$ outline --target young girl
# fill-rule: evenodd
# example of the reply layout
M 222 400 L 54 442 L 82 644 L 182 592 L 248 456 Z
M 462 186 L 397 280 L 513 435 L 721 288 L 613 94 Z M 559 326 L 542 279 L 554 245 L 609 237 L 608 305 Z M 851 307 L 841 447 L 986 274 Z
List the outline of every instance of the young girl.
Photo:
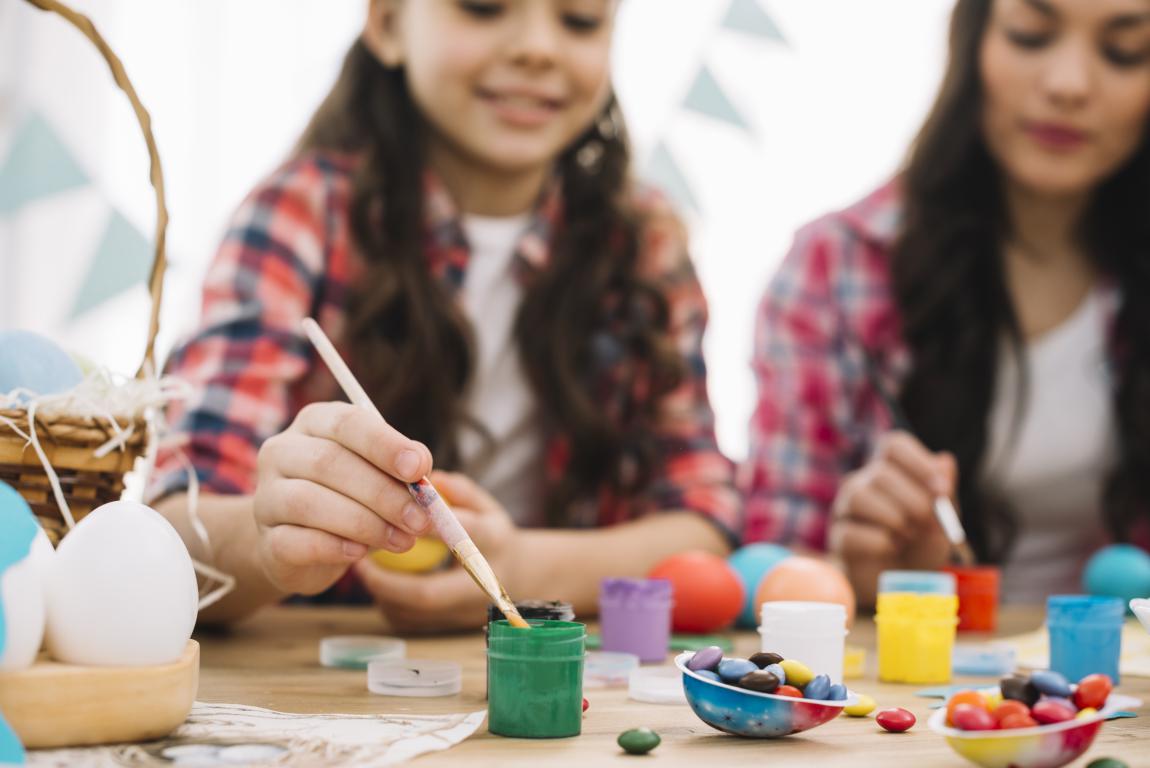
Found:
M 461 472 L 430 475 L 514 597 L 563 597 L 581 614 L 594 610 L 599 580 L 606 575 L 640 575 L 664 556 L 692 547 L 727 552 L 740 511 L 730 466 L 716 448 L 700 343 L 707 312 L 679 223 L 660 198 L 630 182 L 628 149 L 609 79 L 609 55 L 617 0 L 372 0 L 364 35 L 352 46 L 337 84 L 313 119 L 292 159 L 247 199 L 220 250 L 205 284 L 202 328 L 171 359 L 170 372 L 196 384 L 197 396 L 171 416 L 188 438 L 184 449 L 200 482 L 199 510 L 214 546 L 209 556 L 186 520 L 186 473 L 174 455 L 161 464 L 160 506 L 194 551 L 238 577 L 240 587 L 205 618 L 227 621 L 288 594 L 319 594 L 338 582 L 343 598 L 366 589 L 397 628 L 421 630 L 480 625 L 488 601 L 459 567 L 425 576 L 384 571 L 363 558 L 372 548 L 403 552 L 430 529 L 427 514 L 412 502 L 404 484 L 440 466 Z M 318 317 L 383 413 L 387 423 L 347 404 L 299 327 L 306 316 Z
M 1146 533 L 1150 485 L 1150 283 L 1150 0 L 958 0 L 952 20 L 949 64 L 940 94 L 900 177 L 856 205 L 806 226 L 763 299 L 759 315 L 755 365 L 760 387 L 748 481 L 747 538 L 792 541 L 840 555 L 863 602 L 873 600 L 878 572 L 890 567 L 935 568 L 947 564 L 948 544 L 931 510 L 936 495 L 955 496 L 969 537 L 981 561 L 1002 564 L 1006 600 L 1037 601 L 1052 592 L 1078 592 L 1083 561 L 1107 536 L 1124 540 Z M 897 431 L 876 387 L 896 396 L 913 432 Z

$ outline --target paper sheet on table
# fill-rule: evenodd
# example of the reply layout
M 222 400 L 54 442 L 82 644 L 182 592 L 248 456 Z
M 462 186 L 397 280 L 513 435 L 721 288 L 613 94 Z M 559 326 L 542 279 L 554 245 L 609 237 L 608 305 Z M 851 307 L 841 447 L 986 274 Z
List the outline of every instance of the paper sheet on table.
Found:
M 1124 676 L 1141 677 L 1150 677 L 1150 635 L 1136 620 L 1129 620 L 1123 627 L 1119 668 L 1120 674 Z M 999 642 L 1009 645 L 1015 649 L 1018 666 L 1036 669 L 1046 669 L 1049 665 L 1049 649 L 1048 632 L 1045 626 L 1033 632 L 1001 639 Z
M 82 765 L 94 768 L 122 768 L 126 766 L 268 766 L 283 767 L 326 765 L 355 766 L 370 768 L 395 765 L 425 753 L 449 749 L 474 733 L 483 722 L 486 712 L 421 716 L 385 715 L 291 714 L 250 706 L 196 702 L 186 722 L 165 739 L 141 744 L 74 749 L 30 751 L 27 764 L 38 768 Z

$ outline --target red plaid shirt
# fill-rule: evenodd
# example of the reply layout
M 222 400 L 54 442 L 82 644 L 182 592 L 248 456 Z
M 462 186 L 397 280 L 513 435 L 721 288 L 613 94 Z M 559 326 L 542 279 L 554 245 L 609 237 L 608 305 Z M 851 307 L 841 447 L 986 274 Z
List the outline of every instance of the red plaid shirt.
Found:
M 255 491 L 257 451 L 264 440 L 286 428 L 301 408 L 310 402 L 343 399 L 336 384 L 299 329 L 302 317 L 314 316 L 339 347 L 343 334 L 348 287 L 363 268 L 354 248 L 348 218 L 354 157 L 315 153 L 288 163 L 252 193 L 239 210 L 205 279 L 201 326 L 169 359 L 169 372 L 195 385 L 191 401 L 171 407 L 168 420 L 187 437 L 183 447 L 205 492 L 246 495 Z M 733 482 L 733 466 L 718 450 L 707 392 L 701 344 L 707 313 L 704 297 L 687 253 L 684 230 L 663 199 L 647 190 L 635 190 L 635 203 L 648 223 L 640 237 L 639 273 L 662 289 L 669 303 L 672 335 L 689 372 L 681 385 L 658 403 L 658 463 L 651 483 L 637 496 L 621 498 L 604 489 L 589 489 L 588 502 L 571 511 L 574 526 L 606 526 L 660 511 L 691 510 L 717 525 L 733 543 L 740 527 L 741 504 Z M 429 274 L 455 294 L 463 283 L 470 255 L 454 204 L 440 182 L 429 174 L 425 187 L 427 262 Z M 550 234 L 562 213 L 557 184 L 550 185 L 515 253 L 518 275 L 526 281 L 549 264 Z M 606 413 L 617 416 L 631 412 L 649 396 L 645 391 L 624 391 L 616 382 L 632 361 L 618 343 L 604 338 L 592 346 Z M 187 475 L 172 452 L 161 455 L 153 494 L 162 495 L 187 488 Z M 564 475 L 568 453 L 563 434 L 549 434 L 547 445 L 547 481 L 554 482 Z
M 739 476 L 746 496 L 746 541 L 768 540 L 825 550 L 830 509 L 843 475 L 863 464 L 877 436 L 891 428 L 891 419 L 868 382 L 863 361 L 844 339 L 863 346 L 878 366 L 887 391 L 897 392 L 909 366 L 909 353 L 903 342 L 890 282 L 888 253 L 896 233 L 901 208 L 895 184 L 888 184 L 850 208 L 821 218 L 798 231 L 793 247 L 768 287 L 757 312 L 753 366 L 759 385 L 758 404 L 751 423 L 749 456 Z
M 899 228 L 902 207 L 897 182 L 890 182 L 849 208 L 818 219 L 797 232 L 794 245 L 768 287 L 757 312 L 753 366 L 759 385 L 758 404 L 751 423 L 749 459 L 740 471 L 740 485 L 746 497 L 744 540 L 768 540 L 826 550 L 830 510 L 843 476 L 866 462 L 879 436 L 892 428 L 892 419 L 869 380 L 859 346 L 876 365 L 881 383 L 886 392 L 899 392 L 913 362 L 901 334 L 901 324 L 890 281 L 889 254 Z M 1143 522 L 1127 533 L 1142 546 L 1150 549 L 1150 526 Z M 1112 310 L 1118 306 L 1118 291 L 1112 287 L 1107 303 Z

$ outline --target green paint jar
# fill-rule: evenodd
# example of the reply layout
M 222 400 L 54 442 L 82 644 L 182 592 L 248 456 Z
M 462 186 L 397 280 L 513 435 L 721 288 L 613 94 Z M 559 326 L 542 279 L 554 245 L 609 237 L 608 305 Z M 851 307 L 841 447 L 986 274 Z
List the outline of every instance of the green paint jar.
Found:
M 582 720 L 582 684 L 586 631 L 584 623 L 563 621 L 530 620 L 531 629 L 514 628 L 504 619 L 489 624 L 488 672 L 489 702 L 488 724 L 490 732 L 497 735 L 525 738 L 558 738 L 580 735 Z

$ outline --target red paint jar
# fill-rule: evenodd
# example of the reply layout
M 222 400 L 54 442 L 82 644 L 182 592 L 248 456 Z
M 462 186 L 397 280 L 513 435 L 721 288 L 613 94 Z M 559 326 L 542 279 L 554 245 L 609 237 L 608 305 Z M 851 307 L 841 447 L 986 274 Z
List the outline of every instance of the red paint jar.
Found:
M 943 570 L 954 575 L 959 604 L 958 611 L 959 620 L 958 631 L 992 631 L 996 629 L 1000 589 L 1000 569 L 993 566 L 972 566 L 970 567 L 950 567 Z

